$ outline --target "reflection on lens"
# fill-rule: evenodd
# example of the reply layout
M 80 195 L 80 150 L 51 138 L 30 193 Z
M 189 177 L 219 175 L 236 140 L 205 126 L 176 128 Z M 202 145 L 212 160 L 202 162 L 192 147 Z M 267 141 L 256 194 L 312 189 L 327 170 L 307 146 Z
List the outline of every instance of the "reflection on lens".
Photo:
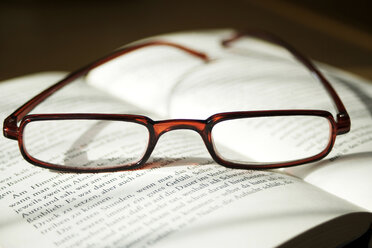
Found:
M 325 150 L 331 139 L 331 127 L 330 123 L 326 118 L 317 116 L 275 116 L 273 117 L 259 117 L 228 120 L 217 123 L 212 130 L 212 141 L 217 154 L 226 161 L 244 164 L 264 165 L 266 164 L 287 162 L 299 160 L 311 157 L 317 155 Z
M 23 135 L 24 148 L 30 156 L 44 162 L 69 167 L 74 167 L 87 169 L 92 168 L 106 168 L 133 164 L 140 160 L 147 149 L 149 138 L 149 133 L 147 128 L 143 125 L 132 122 L 99 120 L 48 120 L 44 121 L 34 121 L 27 124 L 24 130 Z

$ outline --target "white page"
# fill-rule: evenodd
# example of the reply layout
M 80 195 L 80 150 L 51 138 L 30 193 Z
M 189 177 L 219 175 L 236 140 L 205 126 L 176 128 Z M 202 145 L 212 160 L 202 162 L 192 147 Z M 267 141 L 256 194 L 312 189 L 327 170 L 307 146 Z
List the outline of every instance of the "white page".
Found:
M 282 243 L 302 232 L 323 222 L 344 214 L 363 210 L 297 179 L 277 172 L 264 171 L 231 170 L 224 168 L 212 162 L 201 141 L 179 131 L 163 136 L 154 152 L 150 169 L 115 173 L 93 174 L 81 174 L 59 173 L 36 167 L 29 164 L 20 156 L 16 142 L 0 137 L 0 143 L 3 160 L 0 165 L 2 173 L 0 184 L 1 195 L 0 204 L 0 239 L 4 247 L 24 247 L 25 243 L 35 244 L 39 247 L 88 247 L 93 244 L 97 247 L 147 247 L 171 236 L 186 233 L 195 226 L 208 224 L 206 229 L 211 230 L 208 223 L 223 222 L 229 217 L 240 227 L 230 234 L 229 238 L 243 237 L 237 244 L 246 247 L 246 242 L 252 241 L 252 236 L 247 236 L 246 232 L 254 234 L 255 244 L 261 247 L 268 247 Z M 91 112 L 99 110 L 106 111 L 126 110 L 130 112 L 140 111 L 125 103 L 121 103 L 81 83 L 77 83 L 67 87 L 61 92 L 50 98 L 33 112 L 69 111 L 77 104 L 76 110 Z M 62 75 L 58 74 L 24 78 L 0 84 L 1 92 L 11 93 L 1 99 L 12 104 L 0 106 L 2 119 L 40 87 L 43 87 Z M 31 93 L 23 91 L 19 98 L 10 94 L 32 84 L 35 88 Z M 265 217 L 270 216 L 275 219 L 273 228 L 267 226 L 273 220 Z M 242 223 L 236 222 L 240 215 L 243 219 Z M 242 210 L 237 217 L 237 209 Z M 220 242 L 221 248 L 226 246 Z M 200 242 L 207 242 L 201 238 Z M 24 230 L 20 237 L 19 232 Z

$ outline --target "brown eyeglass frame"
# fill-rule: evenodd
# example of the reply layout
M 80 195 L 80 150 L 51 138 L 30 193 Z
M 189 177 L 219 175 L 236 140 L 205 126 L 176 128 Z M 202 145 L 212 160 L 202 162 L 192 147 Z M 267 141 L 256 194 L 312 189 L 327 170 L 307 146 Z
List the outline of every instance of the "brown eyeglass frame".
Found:
M 68 75 L 60 81 L 41 92 L 23 105 L 4 120 L 3 133 L 6 138 L 17 140 L 21 153 L 25 160 L 37 166 L 56 170 L 80 173 L 85 172 L 109 172 L 144 168 L 147 161 L 161 135 L 169 131 L 180 129 L 186 129 L 193 130 L 200 134 L 210 154 L 215 161 L 225 167 L 241 169 L 267 169 L 287 167 L 313 162 L 324 158 L 331 150 L 335 142 L 336 136 L 349 132 L 351 125 L 350 118 L 339 96 L 328 81 L 312 62 L 286 42 L 274 35 L 263 31 L 252 30 L 238 33 L 232 37 L 221 42 L 222 46 L 227 47 L 237 40 L 245 36 L 261 39 L 275 44 L 285 48 L 317 78 L 322 84 L 332 99 L 338 112 L 335 119 L 330 112 L 322 110 L 280 110 L 246 111 L 218 113 L 211 116 L 205 120 L 185 119 L 176 119 L 156 121 L 141 115 L 84 113 L 62 114 L 36 114 L 26 115 L 48 97 L 66 85 L 78 78 L 85 75 L 93 69 L 117 57 L 145 47 L 162 45 L 176 48 L 208 62 L 210 58 L 205 54 L 175 43 L 163 41 L 150 41 L 121 48 L 102 58 Z M 91 168 L 62 166 L 41 161 L 29 155 L 24 145 L 23 138 L 23 130 L 28 123 L 36 121 L 55 120 L 85 120 L 106 120 L 134 122 L 145 126 L 149 132 L 149 142 L 146 151 L 141 159 L 135 163 L 102 168 Z M 326 148 L 320 153 L 314 156 L 298 160 L 260 165 L 236 163 L 224 160 L 215 150 L 211 134 L 214 125 L 222 121 L 244 118 L 257 117 L 269 117 L 271 116 L 313 116 L 324 117 L 329 121 L 331 129 L 330 139 Z

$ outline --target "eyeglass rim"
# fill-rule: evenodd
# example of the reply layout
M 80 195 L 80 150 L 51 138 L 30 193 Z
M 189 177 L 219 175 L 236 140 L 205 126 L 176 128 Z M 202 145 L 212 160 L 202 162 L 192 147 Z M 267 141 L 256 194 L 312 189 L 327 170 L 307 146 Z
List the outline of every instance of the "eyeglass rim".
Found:
M 266 110 L 264 111 L 245 111 L 217 113 L 204 120 L 192 119 L 176 119 L 155 121 L 148 117 L 139 115 L 115 114 L 88 114 L 84 113 L 68 114 L 35 114 L 25 116 L 21 122 L 18 138 L 18 143 L 21 153 L 25 160 L 34 165 L 55 170 L 83 173 L 88 172 L 109 172 L 131 170 L 142 169 L 147 167 L 146 163 L 150 157 L 160 137 L 166 132 L 181 129 L 187 129 L 196 131 L 201 137 L 208 151 L 214 160 L 221 165 L 229 168 L 244 169 L 269 169 L 289 167 L 312 162 L 319 160 L 328 155 L 334 145 L 337 134 L 336 130 L 337 126 L 332 114 L 327 111 L 319 110 Z M 23 133 L 27 124 L 37 121 L 48 121 L 51 120 L 104 120 L 133 122 L 145 126 L 149 133 L 149 137 L 146 150 L 142 156 L 134 163 L 123 165 L 118 165 L 107 167 L 90 167 L 86 168 L 82 167 L 74 167 L 55 164 L 40 160 L 29 154 L 26 149 L 23 137 Z M 278 116 L 313 116 L 326 118 L 330 122 L 331 133 L 326 147 L 319 153 L 313 156 L 301 159 L 286 162 L 270 163 L 257 165 L 251 164 L 238 163 L 227 160 L 220 156 L 215 147 L 212 137 L 212 131 L 214 126 L 220 122 L 242 118 L 269 117 L 276 117 Z

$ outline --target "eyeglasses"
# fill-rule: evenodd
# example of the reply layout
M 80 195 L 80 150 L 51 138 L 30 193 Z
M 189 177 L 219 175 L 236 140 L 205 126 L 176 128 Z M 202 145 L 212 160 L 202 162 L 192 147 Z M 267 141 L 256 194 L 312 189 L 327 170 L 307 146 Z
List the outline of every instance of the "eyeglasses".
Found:
M 246 111 L 217 113 L 204 120 L 188 119 L 176 119 L 155 121 L 145 116 L 124 114 L 94 114 L 88 113 L 54 114 L 27 114 L 39 104 L 58 90 L 90 72 L 94 69 L 117 58 L 145 47 L 158 46 L 173 47 L 208 63 L 209 58 L 206 54 L 175 43 L 160 41 L 150 41 L 122 48 L 70 74 L 62 80 L 51 86 L 30 100 L 5 119 L 3 128 L 4 136 L 10 139 L 18 140 L 21 153 L 25 160 L 34 165 L 57 170 L 75 172 L 103 172 L 139 169 L 145 166 L 161 135 L 167 132 L 180 129 L 187 129 L 195 131 L 200 135 L 213 159 L 222 166 L 243 169 L 263 169 L 278 168 L 298 165 L 316 161 L 322 159 L 331 151 L 337 135 L 346 134 L 350 129 L 350 118 L 341 100 L 332 86 L 314 64 L 290 45 L 274 35 L 260 31 L 238 32 L 231 38 L 221 41 L 222 47 L 228 47 L 238 40 L 246 36 L 252 37 L 276 44 L 288 50 L 303 66 L 307 68 L 324 87 L 333 101 L 338 112 L 335 119 L 330 112 L 322 110 L 280 110 Z M 316 145 L 300 146 L 290 146 L 286 140 L 279 139 L 274 141 L 268 140 L 267 129 L 279 123 L 286 127 L 295 123 L 298 139 L 305 143 L 310 139 L 317 139 Z M 51 132 L 58 132 L 59 142 L 51 141 L 50 136 Z M 258 149 L 263 151 L 263 156 L 256 156 L 249 151 Z M 277 148 L 287 147 L 285 153 Z

